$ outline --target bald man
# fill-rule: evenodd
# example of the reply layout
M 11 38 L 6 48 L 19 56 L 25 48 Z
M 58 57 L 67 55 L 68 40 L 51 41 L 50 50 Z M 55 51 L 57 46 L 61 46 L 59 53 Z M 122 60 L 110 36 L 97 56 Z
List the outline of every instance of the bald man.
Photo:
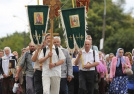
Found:
M 19 69 L 18 67 L 17 73 L 15 77 L 15 81 L 19 80 L 18 79 L 19 74 L 20 72 L 24 67 L 25 65 L 26 67 L 26 71 L 25 69 L 26 73 L 26 94 L 34 94 L 34 86 L 33 81 L 34 83 L 33 76 L 34 72 L 33 65 L 34 62 L 32 62 L 31 57 L 32 57 L 32 53 L 34 52 L 36 48 L 34 44 L 33 43 L 29 43 L 29 51 L 25 52 L 25 53 L 22 58 L 20 62 Z
M 95 61 L 93 55 L 93 50 L 91 48 L 92 42 L 89 40 L 85 40 L 84 48 L 81 52 L 80 50 L 78 56 L 77 56 L 75 61 L 75 65 L 79 65 L 79 71 L 80 69 L 79 74 L 79 94 L 93 94 L 94 92 L 94 87 L 95 71 L 95 65 L 96 67 L 99 63 L 99 56 L 97 52 L 95 50 Z M 82 54 L 84 67 L 82 67 L 81 58 L 80 58 Z

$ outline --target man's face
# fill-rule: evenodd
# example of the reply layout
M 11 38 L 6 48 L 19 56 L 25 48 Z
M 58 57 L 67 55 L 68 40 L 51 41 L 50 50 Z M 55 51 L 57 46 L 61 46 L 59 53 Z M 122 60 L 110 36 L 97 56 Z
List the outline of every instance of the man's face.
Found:
M 34 44 L 31 43 L 29 46 L 30 51 L 35 51 L 36 48 Z
M 0 57 L 3 57 L 4 53 L 5 52 L 0 52 Z
M 87 41 L 89 40 L 85 41 L 85 49 L 90 49 L 91 45 L 91 41 Z
M 50 45 L 51 39 L 50 35 L 49 37 L 48 35 L 46 38 L 46 44 L 49 45 Z
M 54 45 L 58 47 L 60 46 L 60 40 L 57 38 L 55 38 L 54 41 Z

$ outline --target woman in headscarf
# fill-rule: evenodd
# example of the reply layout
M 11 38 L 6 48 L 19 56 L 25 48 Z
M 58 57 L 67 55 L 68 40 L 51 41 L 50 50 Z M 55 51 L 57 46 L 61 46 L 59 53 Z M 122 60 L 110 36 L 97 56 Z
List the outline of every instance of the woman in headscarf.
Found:
M 128 76 L 128 94 L 134 94 L 134 74 L 130 76 Z M 132 54 L 130 52 L 126 52 L 125 55 L 126 56 L 129 58 L 130 63 L 132 67 L 133 68 L 131 68 L 134 73 L 134 66 L 132 58 Z
M 12 53 L 11 55 L 11 49 L 9 47 L 5 47 L 4 50 L 4 56 L 2 57 L 2 61 L 3 75 L 2 90 L 2 94 L 13 94 L 12 89 L 13 89 L 14 81 L 14 77 L 15 73 L 14 75 L 16 63 L 15 56 L 14 57 Z
M 127 89 L 128 89 L 127 87 L 128 77 L 125 72 L 125 68 L 131 68 L 130 61 L 129 63 L 129 58 L 124 56 L 123 57 L 124 51 L 122 48 L 120 48 L 117 50 L 116 57 L 113 57 L 111 64 L 110 73 L 110 79 L 111 83 L 110 86 L 110 90 L 109 94 L 127 94 Z

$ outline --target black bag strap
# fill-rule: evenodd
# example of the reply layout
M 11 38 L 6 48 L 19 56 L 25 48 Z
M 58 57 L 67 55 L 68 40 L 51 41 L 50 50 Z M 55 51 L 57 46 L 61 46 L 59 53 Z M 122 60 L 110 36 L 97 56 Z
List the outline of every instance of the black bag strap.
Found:
M 55 47 L 55 50 L 58 57 L 59 59 L 59 52 L 58 47 Z M 43 48 L 44 57 L 45 57 L 46 51 L 46 47 Z
M 59 59 L 59 51 L 57 46 L 55 49 L 55 50 L 58 57 Z
M 46 51 L 46 47 L 43 48 L 44 57 L 45 57 Z
M 95 51 L 93 49 L 93 53 L 94 63 L 95 61 Z
M 95 50 L 93 50 L 93 55 L 94 61 L 95 63 Z M 97 71 L 96 66 L 95 68 L 96 73 Z

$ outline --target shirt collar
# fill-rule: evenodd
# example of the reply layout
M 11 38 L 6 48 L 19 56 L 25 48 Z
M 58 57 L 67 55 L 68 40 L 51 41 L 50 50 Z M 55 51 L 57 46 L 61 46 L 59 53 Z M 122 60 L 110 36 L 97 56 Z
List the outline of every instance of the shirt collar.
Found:
M 82 51 L 83 53 L 87 53 L 84 48 Z M 93 50 L 91 48 L 88 53 L 91 53 Z
M 61 49 L 65 49 L 60 45 L 59 48 Z
M 53 44 L 52 49 L 55 49 L 55 46 Z M 46 46 L 46 50 L 47 49 L 50 47 Z

